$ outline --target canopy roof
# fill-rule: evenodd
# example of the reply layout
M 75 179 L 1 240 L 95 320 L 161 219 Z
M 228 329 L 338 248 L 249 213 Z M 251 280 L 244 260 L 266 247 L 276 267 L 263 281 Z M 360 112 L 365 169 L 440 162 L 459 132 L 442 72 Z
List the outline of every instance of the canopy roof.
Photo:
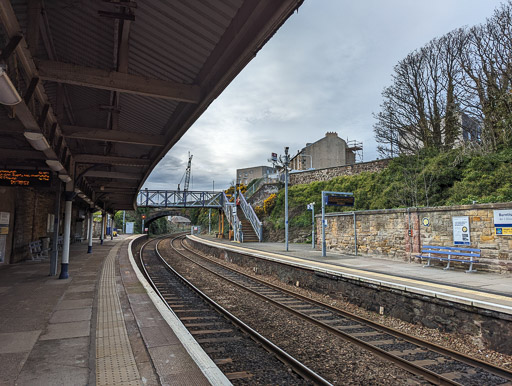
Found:
M 6 73 L 22 100 L 17 105 L 0 107 L 0 163 L 6 168 L 24 168 L 42 170 L 64 168 L 58 172 L 62 180 L 70 180 L 66 189 L 78 191 L 90 202 L 110 210 L 133 209 L 137 193 L 152 170 L 171 148 L 295 10 L 300 6 L 302 0 L 156 0 L 125 1 L 105 0 L 60 1 L 54 0 L 0 0 L 0 47 L 4 47 L 1 56 Z M 0 82 L 0 94 L 6 86 Z

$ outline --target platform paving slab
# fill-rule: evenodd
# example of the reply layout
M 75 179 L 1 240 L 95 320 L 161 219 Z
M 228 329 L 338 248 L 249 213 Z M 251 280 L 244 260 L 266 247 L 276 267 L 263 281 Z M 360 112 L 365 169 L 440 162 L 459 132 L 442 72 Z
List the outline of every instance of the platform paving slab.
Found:
M 90 320 L 84 320 L 84 321 L 61 323 L 56 323 L 50 324 L 43 335 L 41 335 L 40 340 L 44 340 L 65 339 L 70 338 L 85 337 L 90 336 L 91 322 Z
M 146 289 L 139 283 L 127 259 L 128 240 L 106 240 L 103 245 L 93 245 L 93 254 L 86 254 L 87 245 L 71 245 L 70 254 L 69 279 L 60 280 L 56 277 L 49 277 L 49 261 L 24 263 L 0 268 L 0 307 L 3 311 L 0 316 L 0 385 L 152 385 L 167 384 L 171 385 L 210 384 L 147 295 Z

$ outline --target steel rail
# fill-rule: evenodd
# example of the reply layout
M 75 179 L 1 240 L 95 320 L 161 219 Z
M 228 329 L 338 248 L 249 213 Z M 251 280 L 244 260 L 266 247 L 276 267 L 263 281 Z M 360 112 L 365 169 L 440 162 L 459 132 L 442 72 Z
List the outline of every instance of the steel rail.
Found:
M 305 379 L 311 381 L 317 385 L 332 385 L 332 384 L 287 353 L 250 327 L 210 298 L 170 266 L 161 255 L 158 249 L 158 244 L 165 238 L 171 237 L 161 237 L 156 244 L 155 251 L 160 260 L 163 264 L 166 270 L 167 270 L 177 277 L 187 286 L 195 292 L 218 312 L 229 320 L 239 328 L 250 336 L 254 340 L 260 344 L 268 351 L 273 354 L 282 362 L 289 366 L 292 370 Z M 151 284 L 165 303 L 170 308 L 153 281 L 149 277 L 147 270 L 143 268 Z M 150 240 L 142 246 L 140 254 L 141 265 L 144 267 L 143 258 L 143 248 L 150 242 L 156 241 Z M 171 246 L 173 240 L 177 239 L 184 236 L 178 236 L 171 240 Z M 178 254 L 182 255 L 179 251 L 175 250 Z
M 480 368 L 488 372 L 508 380 L 512 380 L 512 372 L 500 367 L 495 366 L 485 362 L 410 335 L 401 332 L 335 307 L 323 302 L 312 299 L 289 290 L 264 281 L 227 266 L 200 254 L 186 245 L 182 239 L 182 245 L 184 249 L 193 254 L 207 260 L 228 270 L 236 273 L 244 277 L 311 304 L 327 308 L 328 311 L 339 313 L 343 316 L 369 326 L 384 333 L 388 334 L 400 339 L 452 358 L 476 368 Z M 293 313 L 340 336 L 345 337 L 354 343 L 369 349 L 379 355 L 391 360 L 395 363 L 407 363 L 407 366 L 412 365 L 415 369 L 408 370 L 418 375 L 423 376 L 430 381 L 440 384 L 459 384 L 451 380 L 424 368 L 409 362 L 397 356 L 390 354 L 379 348 L 341 331 L 334 328 L 299 311 L 295 310 L 272 299 L 256 292 L 214 272 L 205 267 L 202 267 L 212 273 L 252 293 L 282 308 L 289 310 Z M 422 373 L 427 372 L 434 377 L 432 379 Z M 419 368 L 422 374 L 418 374 L 413 370 Z M 444 379 L 435 381 L 440 377 Z M 440 380 L 447 383 L 439 383 Z

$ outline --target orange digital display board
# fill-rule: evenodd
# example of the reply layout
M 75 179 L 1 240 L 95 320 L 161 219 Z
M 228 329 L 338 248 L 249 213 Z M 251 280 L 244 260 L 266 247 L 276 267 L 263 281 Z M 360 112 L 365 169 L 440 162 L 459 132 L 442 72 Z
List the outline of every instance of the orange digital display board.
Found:
M 40 171 L 17 169 L 0 169 L 0 186 L 23 186 L 27 187 L 36 186 L 45 186 L 49 187 L 51 184 L 51 171 Z
M 341 194 L 336 194 L 332 193 L 325 196 L 325 205 L 330 206 L 354 206 L 354 196 L 345 195 Z

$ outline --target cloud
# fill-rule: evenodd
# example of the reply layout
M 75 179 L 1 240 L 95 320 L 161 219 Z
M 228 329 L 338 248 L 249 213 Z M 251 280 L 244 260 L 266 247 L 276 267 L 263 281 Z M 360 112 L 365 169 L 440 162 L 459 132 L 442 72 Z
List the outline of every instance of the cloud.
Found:
M 193 154 L 192 173 L 194 189 L 211 189 L 213 180 L 216 188 L 227 188 L 235 176 L 236 169 L 266 164 L 271 152 L 283 153 L 284 146 L 289 146 L 292 154 L 304 146 L 323 137 L 327 131 L 335 131 L 344 139 L 364 141 L 364 161 L 377 158 L 376 145 L 373 135 L 373 113 L 379 110 L 382 89 L 390 83 L 393 66 L 411 51 L 457 27 L 484 22 L 501 1 L 495 0 L 432 0 L 428 2 L 415 2 L 408 0 L 370 0 L 363 2 L 318 1 L 308 0 L 286 23 L 169 152 L 155 169 L 144 185 L 149 188 L 174 189 L 184 175 L 189 151 Z

